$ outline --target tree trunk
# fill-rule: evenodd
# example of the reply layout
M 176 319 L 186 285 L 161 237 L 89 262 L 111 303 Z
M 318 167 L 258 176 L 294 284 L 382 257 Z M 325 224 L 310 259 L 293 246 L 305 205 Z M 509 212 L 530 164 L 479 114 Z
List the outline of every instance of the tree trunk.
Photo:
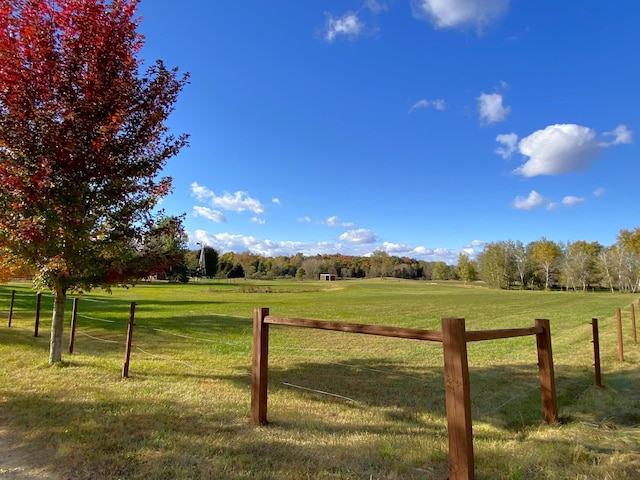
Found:
M 52 319 L 50 343 L 50 347 L 49 366 L 62 361 L 62 347 L 63 337 L 64 317 L 66 298 L 66 289 L 57 282 L 54 285 L 54 302 Z

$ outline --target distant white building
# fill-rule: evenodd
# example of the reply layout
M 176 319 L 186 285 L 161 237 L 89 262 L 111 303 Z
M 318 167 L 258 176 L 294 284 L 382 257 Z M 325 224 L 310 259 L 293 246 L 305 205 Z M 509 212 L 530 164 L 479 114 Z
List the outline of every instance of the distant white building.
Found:
M 322 281 L 334 281 L 336 280 L 336 276 L 332 274 L 325 273 L 321 273 L 318 278 Z

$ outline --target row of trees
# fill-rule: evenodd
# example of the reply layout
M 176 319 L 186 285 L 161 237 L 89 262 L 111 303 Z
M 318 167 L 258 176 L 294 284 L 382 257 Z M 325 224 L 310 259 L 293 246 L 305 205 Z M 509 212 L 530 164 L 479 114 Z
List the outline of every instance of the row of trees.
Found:
M 595 287 L 634 292 L 640 288 L 640 227 L 633 230 L 620 230 L 616 244 L 610 246 L 579 240 L 563 244 L 542 238 L 526 245 L 519 241 L 508 240 L 488 243 L 475 260 L 465 253 L 459 255 L 457 265 L 448 265 L 444 262 L 427 262 L 405 257 L 392 256 L 383 251 L 377 251 L 366 257 L 339 255 L 319 255 L 306 257 L 299 253 L 293 256 L 266 257 L 245 252 L 239 254 L 228 252 L 222 254 L 209 247 L 204 247 L 207 254 L 207 276 L 219 278 L 269 279 L 278 278 L 317 279 L 322 272 L 332 274 L 339 278 L 360 278 L 391 277 L 409 279 L 442 280 L 459 279 L 470 283 L 480 279 L 492 287 L 506 289 L 514 288 L 540 289 L 563 288 L 575 290 L 586 290 Z M 192 275 L 198 275 L 199 250 L 186 252 L 185 265 Z
M 476 263 L 470 263 L 476 270 L 470 274 L 464 274 L 459 270 L 463 279 L 472 280 L 474 275 L 494 287 L 507 289 L 516 286 L 520 288 L 563 288 L 575 290 L 585 290 L 597 286 L 619 291 L 636 292 L 640 287 L 640 227 L 633 230 L 621 230 L 614 245 L 604 246 L 597 242 L 575 241 L 562 244 L 543 238 L 525 245 L 519 241 L 503 241 L 487 244 L 478 257 Z
M 318 279 L 321 273 L 333 274 L 338 278 L 359 278 L 392 277 L 408 279 L 458 279 L 456 267 L 448 265 L 444 262 L 426 262 L 404 257 L 392 256 L 383 251 L 376 251 L 371 256 L 363 257 L 337 254 L 333 255 L 325 254 L 307 257 L 300 253 L 292 256 L 267 257 L 248 252 L 236 253 L 230 252 L 220 253 L 209 247 L 205 247 L 206 258 L 212 259 L 207 264 L 206 273 L 207 277 L 224 278 L 265 279 L 284 278 L 296 278 L 301 280 Z M 200 250 L 191 250 L 185 254 L 185 262 L 190 275 L 196 277 L 203 274 L 198 264 Z

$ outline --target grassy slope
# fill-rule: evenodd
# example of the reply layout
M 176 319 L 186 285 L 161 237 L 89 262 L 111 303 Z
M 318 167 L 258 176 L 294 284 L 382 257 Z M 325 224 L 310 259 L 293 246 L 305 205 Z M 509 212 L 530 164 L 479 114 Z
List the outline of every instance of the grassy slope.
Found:
M 44 295 L 40 338 L 33 338 L 34 295 L 25 284 L 0 287 L 0 312 L 7 314 L 11 288 L 18 291 L 12 328 L 0 327 L 0 421 L 15 439 L 26 442 L 37 452 L 33 460 L 64 473 L 65 478 L 392 479 L 446 478 L 447 445 L 441 348 L 439 344 L 281 327 L 271 328 L 269 418 L 273 423 L 267 427 L 249 426 L 251 338 L 251 314 L 254 307 L 269 306 L 273 315 L 439 329 L 441 317 L 464 317 L 469 329 L 529 327 L 535 318 L 550 318 L 562 425 L 549 426 L 542 424 L 534 337 L 469 344 L 477 479 L 640 479 L 640 394 L 639 349 L 630 342 L 629 306 L 638 296 L 597 293 L 495 291 L 454 284 L 377 280 L 328 283 L 304 282 L 203 283 L 183 285 L 146 284 L 111 294 L 92 292 L 80 300 L 76 348 L 66 368 L 46 368 L 51 297 Z M 599 318 L 605 390 L 593 387 L 593 360 L 590 319 Z M 129 380 L 120 379 L 130 301 L 138 302 Z M 617 362 L 615 307 L 622 307 L 625 320 L 626 363 Z

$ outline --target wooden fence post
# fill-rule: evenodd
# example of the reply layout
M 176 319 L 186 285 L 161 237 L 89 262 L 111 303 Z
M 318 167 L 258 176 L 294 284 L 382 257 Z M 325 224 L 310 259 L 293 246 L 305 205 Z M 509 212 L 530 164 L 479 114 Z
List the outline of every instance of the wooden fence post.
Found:
M 12 293 L 10 307 L 8 319 L 8 327 L 11 327 L 13 312 L 15 299 L 15 295 L 16 291 L 12 289 Z
M 597 387 L 602 387 L 600 356 L 599 339 L 598 322 L 598 318 L 593 318 L 592 320 L 593 342 L 592 340 L 594 351 L 594 357 L 595 379 L 595 383 Z
M 635 310 L 633 302 L 630 306 L 631 310 L 631 316 L 632 332 L 632 336 L 634 344 L 635 345 L 637 345 L 637 334 L 636 325 Z
M 541 391 L 541 395 L 543 410 L 543 416 L 546 423 L 555 423 L 559 422 L 556 390 L 550 328 L 550 322 L 546 319 L 536 319 L 534 324 L 538 327 L 542 327 L 543 332 L 536 334 L 538 362 Z
M 623 338 L 622 327 L 621 310 L 619 307 L 616 311 L 618 342 L 618 357 L 619 361 L 624 362 L 624 357 Z
M 467 349 L 465 334 L 465 320 L 460 318 L 442 318 L 444 370 L 449 447 L 449 480 L 474 480 L 474 463 L 472 429 L 470 389 Z
M 130 314 L 128 327 L 126 344 L 125 361 L 123 366 L 122 377 L 124 378 L 128 378 L 129 365 L 132 342 L 135 313 L 135 308 L 137 304 L 135 302 L 131 302 L 130 309 Z
M 268 423 L 267 416 L 268 372 L 268 354 L 269 332 L 269 325 L 264 322 L 264 318 L 269 315 L 269 308 L 254 308 L 253 330 L 252 382 L 251 395 L 251 423 L 258 425 L 265 425 Z
M 75 335 L 77 316 L 78 298 L 76 297 L 73 301 L 73 308 L 71 320 L 70 336 L 69 345 L 69 354 L 73 353 L 75 342 Z
M 40 321 L 41 299 L 42 295 L 39 291 L 36 296 L 36 311 L 35 322 L 34 333 L 34 337 L 38 337 L 39 327 Z

